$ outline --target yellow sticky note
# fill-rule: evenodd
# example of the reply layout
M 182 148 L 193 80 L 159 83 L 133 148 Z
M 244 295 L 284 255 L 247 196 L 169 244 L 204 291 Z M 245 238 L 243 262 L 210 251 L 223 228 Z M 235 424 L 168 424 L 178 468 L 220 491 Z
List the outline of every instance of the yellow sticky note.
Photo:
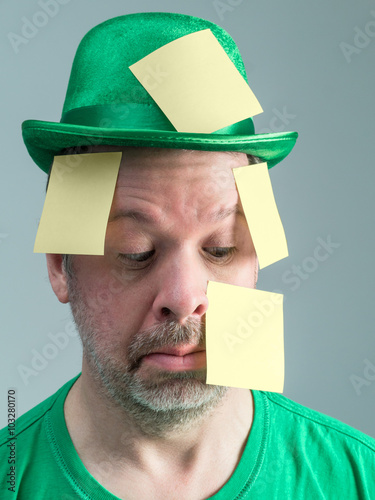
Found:
M 129 68 L 158 105 L 178 132 L 211 133 L 229 125 L 258 114 L 263 111 L 255 96 L 246 82 L 211 31 L 207 29 L 184 36 L 165 45 L 140 60 Z
M 282 259 L 288 256 L 288 249 L 284 229 L 278 212 L 266 163 L 262 163 L 234 168 L 233 172 L 241 201 L 257 255 L 261 269 Z
M 283 295 L 244 287 L 209 281 L 207 289 L 207 295 L 209 303 L 206 315 L 206 340 L 207 374 L 206 383 L 216 385 L 276 392 L 283 392 L 284 380 L 283 304 Z
M 106 229 L 121 160 L 122 152 L 108 152 L 87 154 L 59 156 L 55 156 L 43 210 L 39 225 L 34 248 L 35 253 L 52 253 L 98 255 L 103 255 Z

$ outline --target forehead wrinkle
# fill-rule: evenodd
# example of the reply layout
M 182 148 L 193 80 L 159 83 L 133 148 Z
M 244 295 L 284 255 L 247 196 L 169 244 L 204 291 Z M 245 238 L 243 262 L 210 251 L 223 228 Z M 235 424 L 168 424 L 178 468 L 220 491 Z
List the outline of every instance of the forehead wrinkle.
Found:
M 159 219 L 149 213 L 142 210 L 136 209 L 123 209 L 116 212 L 109 217 L 108 223 L 113 222 L 122 218 L 129 218 L 139 223 L 147 224 L 156 226 L 161 222 L 165 221 L 165 216 Z M 226 219 L 232 215 L 237 215 L 244 218 L 246 217 L 237 203 L 235 206 L 227 208 L 221 208 L 215 212 L 205 217 L 205 222 L 212 223 L 216 223 Z M 197 210 L 195 210 L 195 215 L 197 215 Z
M 128 218 L 137 222 L 141 222 L 147 224 L 152 224 L 156 225 L 157 221 L 163 222 L 166 217 L 161 205 L 157 203 L 157 200 L 153 200 L 151 196 L 144 196 L 138 191 L 146 190 L 147 194 L 151 192 L 144 187 L 138 188 L 140 187 L 133 188 L 129 186 L 116 186 L 116 189 L 114 197 L 114 202 L 112 206 L 108 222 L 113 222 L 121 218 Z M 131 199 L 130 206 L 123 202 Z M 125 191 L 124 193 L 123 189 L 129 189 L 130 193 Z M 138 207 L 140 202 L 144 208 Z M 146 208 L 151 205 L 152 208 Z
M 136 222 L 156 226 L 163 223 L 170 217 L 173 225 L 173 219 L 180 218 L 188 223 L 215 223 L 223 221 L 232 215 L 244 217 L 237 189 L 233 188 L 212 198 L 202 193 L 202 186 L 195 187 L 195 182 L 200 180 L 193 176 L 176 185 L 160 186 L 161 198 L 158 197 L 148 184 L 149 178 L 144 179 L 147 185 L 132 185 L 131 179 L 123 179 L 124 184 L 120 183 L 116 186 L 118 205 L 118 211 L 114 205 L 113 212 L 109 219 L 109 223 L 122 218 L 128 218 Z M 137 203 L 134 207 L 123 205 L 120 200 L 130 199 L 135 199 Z M 229 207 L 230 199 L 225 202 L 221 197 L 230 191 L 233 205 Z M 147 205 L 151 205 L 149 212 Z M 173 199 L 178 200 L 175 204 Z M 137 204 L 139 200 L 141 205 Z

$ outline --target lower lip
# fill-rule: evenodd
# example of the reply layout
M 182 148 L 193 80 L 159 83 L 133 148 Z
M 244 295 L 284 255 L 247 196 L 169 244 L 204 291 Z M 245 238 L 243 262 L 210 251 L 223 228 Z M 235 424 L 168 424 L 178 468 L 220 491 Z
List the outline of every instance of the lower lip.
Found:
M 172 355 L 163 353 L 153 353 L 148 355 L 143 358 L 142 362 L 147 364 L 156 366 L 165 370 L 179 371 L 196 370 L 200 369 L 205 368 L 206 364 L 206 351 L 199 351 L 193 353 L 187 354 L 183 356 Z

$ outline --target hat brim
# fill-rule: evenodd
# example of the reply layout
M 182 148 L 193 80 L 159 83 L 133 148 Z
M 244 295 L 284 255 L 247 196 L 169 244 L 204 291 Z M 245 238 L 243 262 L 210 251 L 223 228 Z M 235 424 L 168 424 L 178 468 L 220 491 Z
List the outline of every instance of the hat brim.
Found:
M 184 133 L 173 131 L 145 130 L 132 130 L 109 128 L 103 128 L 35 120 L 27 120 L 22 123 L 22 133 L 24 142 L 29 153 L 33 160 L 44 172 L 48 173 L 54 158 L 63 148 L 78 146 L 103 145 L 189 149 L 212 151 L 236 151 L 254 155 L 267 162 L 269 169 L 285 158 L 291 151 L 294 146 L 298 136 L 298 132 L 285 132 L 265 134 L 239 135 Z

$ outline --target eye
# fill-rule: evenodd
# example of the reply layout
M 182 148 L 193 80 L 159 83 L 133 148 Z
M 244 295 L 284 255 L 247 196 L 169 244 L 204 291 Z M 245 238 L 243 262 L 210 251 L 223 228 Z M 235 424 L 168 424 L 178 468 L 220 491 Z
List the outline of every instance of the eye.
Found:
M 142 266 L 142 264 L 147 262 L 154 254 L 156 250 L 151 250 L 151 251 L 139 253 L 129 254 L 119 254 L 118 259 L 130 267 L 138 268 Z M 215 261 L 220 262 L 224 262 L 230 258 L 236 251 L 236 247 L 210 247 L 204 249 Z
M 127 263 L 136 267 L 137 263 L 141 263 L 145 262 L 153 255 L 155 251 L 153 250 L 151 251 L 146 252 L 131 254 L 119 254 L 118 258 L 122 261 Z
M 211 247 L 209 248 L 205 248 L 205 252 L 206 250 L 215 259 L 220 260 L 224 260 L 230 257 L 235 253 L 236 249 L 236 247 Z

